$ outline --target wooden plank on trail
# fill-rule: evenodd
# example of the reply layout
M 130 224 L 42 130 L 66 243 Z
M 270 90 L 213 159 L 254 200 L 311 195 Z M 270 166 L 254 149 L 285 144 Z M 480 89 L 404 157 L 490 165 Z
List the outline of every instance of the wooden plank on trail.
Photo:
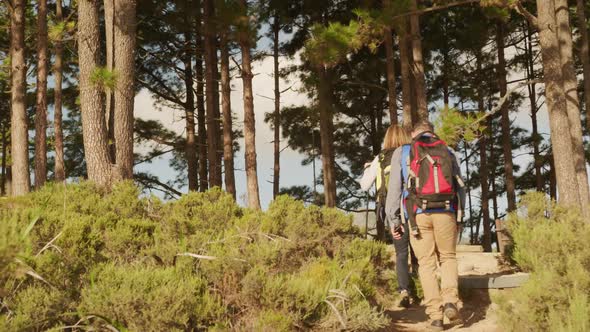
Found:
M 457 245 L 456 250 L 458 252 L 482 252 L 484 251 L 482 246 L 480 245 Z
M 465 289 L 487 289 L 510 288 L 519 287 L 529 279 L 529 273 L 514 273 L 516 274 L 492 275 L 475 275 L 459 276 L 459 287 Z

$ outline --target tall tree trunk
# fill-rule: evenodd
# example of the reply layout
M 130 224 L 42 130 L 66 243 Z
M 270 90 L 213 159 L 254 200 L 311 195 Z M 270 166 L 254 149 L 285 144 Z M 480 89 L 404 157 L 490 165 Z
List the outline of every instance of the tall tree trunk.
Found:
M 501 120 L 502 142 L 504 161 L 505 179 L 508 204 L 508 212 L 514 211 L 516 208 L 516 204 L 515 183 L 513 171 L 512 148 L 511 139 L 509 110 L 509 106 L 506 102 L 501 109 Z M 496 40 L 498 57 L 498 83 L 501 97 L 505 96 L 507 91 L 506 70 L 506 64 L 504 50 L 504 28 L 503 23 L 498 23 L 497 26 Z
M 281 95 L 280 88 L 279 55 L 279 41 L 280 23 L 278 15 L 275 16 L 272 28 L 273 30 L 273 53 L 274 75 L 274 115 L 273 119 L 274 141 L 273 143 L 274 153 L 273 182 L 273 198 L 277 197 L 279 193 L 280 183 L 280 99 Z
M 487 160 L 487 136 L 490 131 L 489 128 L 482 132 L 479 142 L 480 168 L 479 169 L 480 174 L 481 200 L 481 210 L 482 222 L 484 226 L 484 230 L 483 247 L 486 252 L 491 252 L 491 237 L 489 209 L 489 184 L 488 180 L 489 168 Z M 483 86 L 479 84 L 478 89 L 477 98 L 478 110 L 482 115 L 485 111 Z M 478 54 L 477 59 L 477 66 L 478 72 L 481 76 L 482 71 L 481 54 Z
M 197 91 L 197 119 L 198 157 L 199 191 L 203 192 L 207 190 L 209 185 L 208 178 L 207 151 L 206 111 L 205 109 L 204 86 L 203 59 L 203 37 L 200 10 L 197 10 L 196 25 L 197 34 L 196 39 L 196 61 L 195 65 L 196 69 Z
M 114 56 L 114 61 L 117 74 L 117 86 L 114 92 L 114 112 L 115 116 L 114 131 L 116 146 L 116 164 L 118 172 L 118 178 L 125 179 L 133 179 L 133 164 L 134 160 L 133 149 L 134 109 L 134 104 L 135 90 L 134 86 L 135 78 L 135 62 L 136 34 L 137 27 L 136 20 L 136 14 L 137 0 L 115 0 L 115 12 L 117 13 L 114 24 L 114 38 L 116 45 Z
M 563 134 L 570 133 L 570 125 L 569 121 L 561 67 L 559 42 L 554 28 L 556 24 L 553 0 L 537 0 L 539 35 L 544 74 L 546 102 L 549 115 L 552 147 L 555 164 L 555 170 L 560 201 L 566 205 L 581 208 L 578 184 L 575 165 L 571 158 L 574 154 L 571 137 Z
M 13 0 L 13 8 L 11 12 L 10 42 L 11 64 L 11 142 L 12 174 L 12 195 L 17 196 L 24 195 L 30 191 L 29 161 L 28 144 L 28 127 L 25 101 L 26 87 L 26 73 L 25 50 L 24 36 L 25 30 L 25 0 Z
M 408 43 L 409 38 L 405 23 L 407 19 L 403 18 L 400 23 L 399 36 L 400 61 L 402 85 L 402 94 L 403 116 L 403 125 L 408 128 L 413 127 L 412 114 L 412 91 L 410 65 L 410 57 Z
M 87 165 L 88 178 L 103 187 L 110 187 L 112 180 L 112 166 L 109 158 L 107 133 L 104 115 L 104 99 L 98 86 L 91 81 L 92 72 L 99 67 L 100 53 L 99 8 L 98 0 L 83 0 L 78 2 L 78 44 L 80 103 L 85 157 Z
M 384 41 L 384 45 L 386 50 L 386 68 L 388 88 L 388 104 L 390 124 L 394 125 L 398 125 L 397 112 L 397 103 L 395 67 L 394 48 L 393 37 L 391 28 L 387 27 L 384 31 L 385 37 Z
M 186 29 L 184 32 L 185 46 L 183 57 L 184 67 L 184 75 L 186 95 L 185 104 L 186 140 L 185 153 L 185 157 L 187 161 L 188 171 L 188 183 L 189 191 L 197 191 L 199 187 L 198 178 L 198 168 L 197 151 L 195 131 L 195 113 L 194 115 L 195 106 L 193 88 L 192 51 L 192 44 L 191 21 L 189 10 L 191 6 L 191 0 L 186 0 L 185 5 L 186 15 L 185 19 Z
M 336 184 L 334 164 L 334 137 L 333 112 L 331 75 L 329 70 L 322 67 L 318 69 L 318 105 L 320 113 L 320 138 L 323 169 L 323 181 L 324 187 L 325 205 L 329 207 L 336 207 Z
M 536 85 L 533 84 L 528 85 L 529 101 L 531 109 L 532 131 L 533 152 L 534 160 L 535 178 L 536 190 L 540 192 L 543 191 L 544 183 L 541 170 L 542 166 L 542 162 L 539 149 L 541 141 L 541 137 L 538 131 L 537 113 L 538 111 L 536 93 Z M 525 46 L 527 66 L 527 78 L 531 80 L 535 79 L 534 64 L 534 49 L 532 43 L 533 32 L 528 22 L 527 21 Z
M 219 137 L 218 118 L 215 109 L 215 87 L 217 84 L 215 77 L 216 68 L 217 64 L 214 58 L 215 47 L 214 42 L 213 15 L 214 10 L 212 0 L 204 0 L 203 21 L 205 66 L 205 80 L 206 102 L 207 132 L 207 153 L 209 165 L 209 184 L 211 187 L 216 186 L 221 186 L 221 175 L 219 171 L 217 154 Z
M 490 155 L 489 158 L 490 163 L 489 167 L 490 173 L 489 181 L 491 185 L 491 193 L 493 213 L 493 220 L 497 220 L 499 216 L 498 209 L 498 204 L 497 197 L 498 199 L 498 194 L 496 186 L 496 158 L 495 153 L 494 138 L 493 134 L 495 131 L 493 124 L 493 119 L 490 117 L 487 122 L 487 127 L 490 133 L 489 140 Z M 491 98 L 488 98 L 488 110 L 492 110 L 491 103 Z
M 105 46 L 106 52 L 106 69 L 111 72 L 115 72 L 115 4 L 115 0 L 104 0 L 103 5 L 104 9 L 105 31 L 106 42 Z M 111 163 L 117 163 L 116 156 L 115 118 L 115 107 L 114 92 L 112 87 L 107 87 L 104 92 L 106 97 L 105 98 L 106 121 L 107 129 L 109 151 L 109 155 Z
M 2 150 L 1 169 L 2 167 L 0 182 L 0 196 L 5 196 L 7 192 L 6 188 L 7 164 L 7 153 L 9 143 L 7 138 L 8 134 L 8 129 L 6 123 L 2 121 L 2 133 L 1 131 L 2 139 Z
M 560 47 L 561 63 L 566 102 L 572 142 L 574 164 L 578 185 L 580 204 L 584 216 L 590 217 L 590 209 L 588 205 L 590 202 L 590 188 L 588 184 L 588 178 L 586 166 L 580 110 L 580 105 L 577 91 L 578 83 L 574 66 L 573 45 L 569 19 L 569 9 L 567 0 L 554 0 L 557 26 L 557 36 Z
M 39 189 L 44 185 L 47 180 L 47 88 L 48 66 L 48 43 L 47 20 L 47 0 L 38 0 L 37 25 L 37 81 L 36 102 L 35 125 L 35 188 Z
M 557 180 L 554 160 L 552 155 L 550 155 L 549 157 L 548 155 L 549 161 L 549 168 L 550 166 L 549 175 L 549 193 L 552 200 L 557 200 Z
M 55 42 L 54 80 L 55 84 L 54 91 L 54 118 L 55 152 L 55 168 L 54 172 L 55 176 L 55 181 L 60 182 L 65 180 L 65 169 L 64 146 L 64 141 L 62 119 L 62 92 L 63 70 L 63 44 L 60 36 Z M 62 0 L 56 0 L 56 19 L 59 24 L 63 21 L 63 17 Z
M 580 57 L 583 67 L 584 95 L 585 97 L 586 123 L 587 128 L 590 132 L 590 58 L 589 45 L 588 30 L 585 12 L 585 0 L 577 0 L 577 12 L 578 26 L 580 38 Z
M 228 41 L 225 33 L 221 33 L 220 50 L 221 81 L 222 105 L 221 103 L 223 118 L 223 139 L 225 187 L 227 192 L 230 193 L 236 200 L 236 191 L 234 169 L 233 138 L 232 125 L 231 98 L 231 94 L 229 56 Z
M 415 89 L 417 105 L 417 112 L 418 120 L 428 120 L 428 110 L 425 79 L 423 58 L 422 51 L 421 34 L 420 30 L 419 15 L 415 14 L 410 16 L 411 36 L 411 40 L 413 59 L 412 71 L 415 82 Z M 410 3 L 410 10 L 417 10 L 417 0 L 412 0 Z
M 240 37 L 240 44 L 242 59 L 241 64 L 242 70 L 241 74 L 243 83 L 244 117 L 245 156 L 245 160 L 247 181 L 247 185 L 248 207 L 255 209 L 260 209 L 259 189 L 257 171 L 257 161 L 255 135 L 255 117 L 253 99 L 252 83 L 253 75 L 251 67 L 251 60 L 250 37 L 247 33 L 243 33 Z M 249 21 L 247 0 L 240 0 L 242 7 L 247 18 L 249 28 Z

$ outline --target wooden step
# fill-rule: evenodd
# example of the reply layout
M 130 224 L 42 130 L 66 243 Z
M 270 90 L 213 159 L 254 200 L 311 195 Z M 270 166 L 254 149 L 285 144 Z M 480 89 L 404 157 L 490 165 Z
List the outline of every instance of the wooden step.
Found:
M 528 273 L 518 272 L 520 273 L 508 274 L 475 275 L 465 275 L 459 277 L 459 287 L 465 289 L 491 289 L 512 288 L 519 287 L 527 281 L 530 277 Z

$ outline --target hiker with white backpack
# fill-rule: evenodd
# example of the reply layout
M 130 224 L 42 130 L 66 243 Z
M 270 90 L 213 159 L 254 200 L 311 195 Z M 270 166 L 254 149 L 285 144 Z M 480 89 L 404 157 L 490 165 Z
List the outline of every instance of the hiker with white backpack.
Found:
M 377 188 L 376 205 L 377 225 L 384 225 L 386 220 L 385 213 L 385 200 L 386 202 L 391 157 L 396 149 L 411 142 L 410 135 L 406 128 L 396 125 L 392 125 L 387 129 L 384 139 L 382 151 L 374 158 L 372 162 L 365 164 L 365 169 L 363 176 L 360 180 L 361 190 L 369 191 L 372 186 L 374 182 Z M 413 272 L 415 272 L 418 264 L 416 258 L 411 249 L 408 235 L 393 240 L 396 254 L 396 269 L 400 299 L 399 305 L 406 308 L 410 306 L 412 298 L 415 302 L 417 298 L 415 288 L 410 274 L 408 260 L 408 255 L 411 254 L 412 260 Z
M 443 315 L 453 321 L 459 319 L 459 313 L 457 308 L 458 296 L 458 272 L 456 256 L 456 243 L 462 217 L 465 200 L 465 191 L 458 160 L 453 150 L 448 147 L 444 141 L 434 134 L 432 123 L 423 121 L 414 126 L 411 134 L 412 138 L 411 143 L 396 149 L 392 156 L 388 191 L 385 208 L 388 223 L 391 225 L 394 239 L 400 239 L 409 234 L 411 244 L 417 256 L 419 265 L 419 276 L 422 286 L 427 314 L 431 320 L 430 329 L 436 331 L 444 330 Z M 436 276 L 437 258 L 440 264 L 441 274 L 441 282 L 440 287 Z

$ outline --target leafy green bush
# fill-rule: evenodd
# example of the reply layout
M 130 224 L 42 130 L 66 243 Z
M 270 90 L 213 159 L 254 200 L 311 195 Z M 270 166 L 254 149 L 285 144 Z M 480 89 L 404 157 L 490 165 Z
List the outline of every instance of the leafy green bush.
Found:
M 391 280 L 391 261 L 383 244 L 362 239 L 351 218 L 333 209 L 309 206 L 286 196 L 278 197 L 265 212 L 240 208 L 230 196 L 218 189 L 203 193 L 190 193 L 175 201 L 163 202 L 153 197 L 141 197 L 137 188 L 125 181 L 106 193 L 88 182 L 77 185 L 49 184 L 41 190 L 19 198 L 0 201 L 0 330 L 46 330 L 71 327 L 144 331 L 176 330 L 247 331 L 352 330 L 374 331 L 388 325 L 381 308 L 391 303 L 395 287 Z
M 590 331 L 590 302 L 588 296 L 590 292 L 590 248 L 586 242 L 590 237 L 590 224 L 584 221 L 578 211 L 549 202 L 543 194 L 527 194 L 522 200 L 521 213 L 511 215 L 509 228 L 514 240 L 513 258 L 521 268 L 531 274 L 530 279 L 521 287 L 512 292 L 509 297 L 505 296 L 498 299 L 500 307 L 500 318 L 505 329 L 515 331 Z

